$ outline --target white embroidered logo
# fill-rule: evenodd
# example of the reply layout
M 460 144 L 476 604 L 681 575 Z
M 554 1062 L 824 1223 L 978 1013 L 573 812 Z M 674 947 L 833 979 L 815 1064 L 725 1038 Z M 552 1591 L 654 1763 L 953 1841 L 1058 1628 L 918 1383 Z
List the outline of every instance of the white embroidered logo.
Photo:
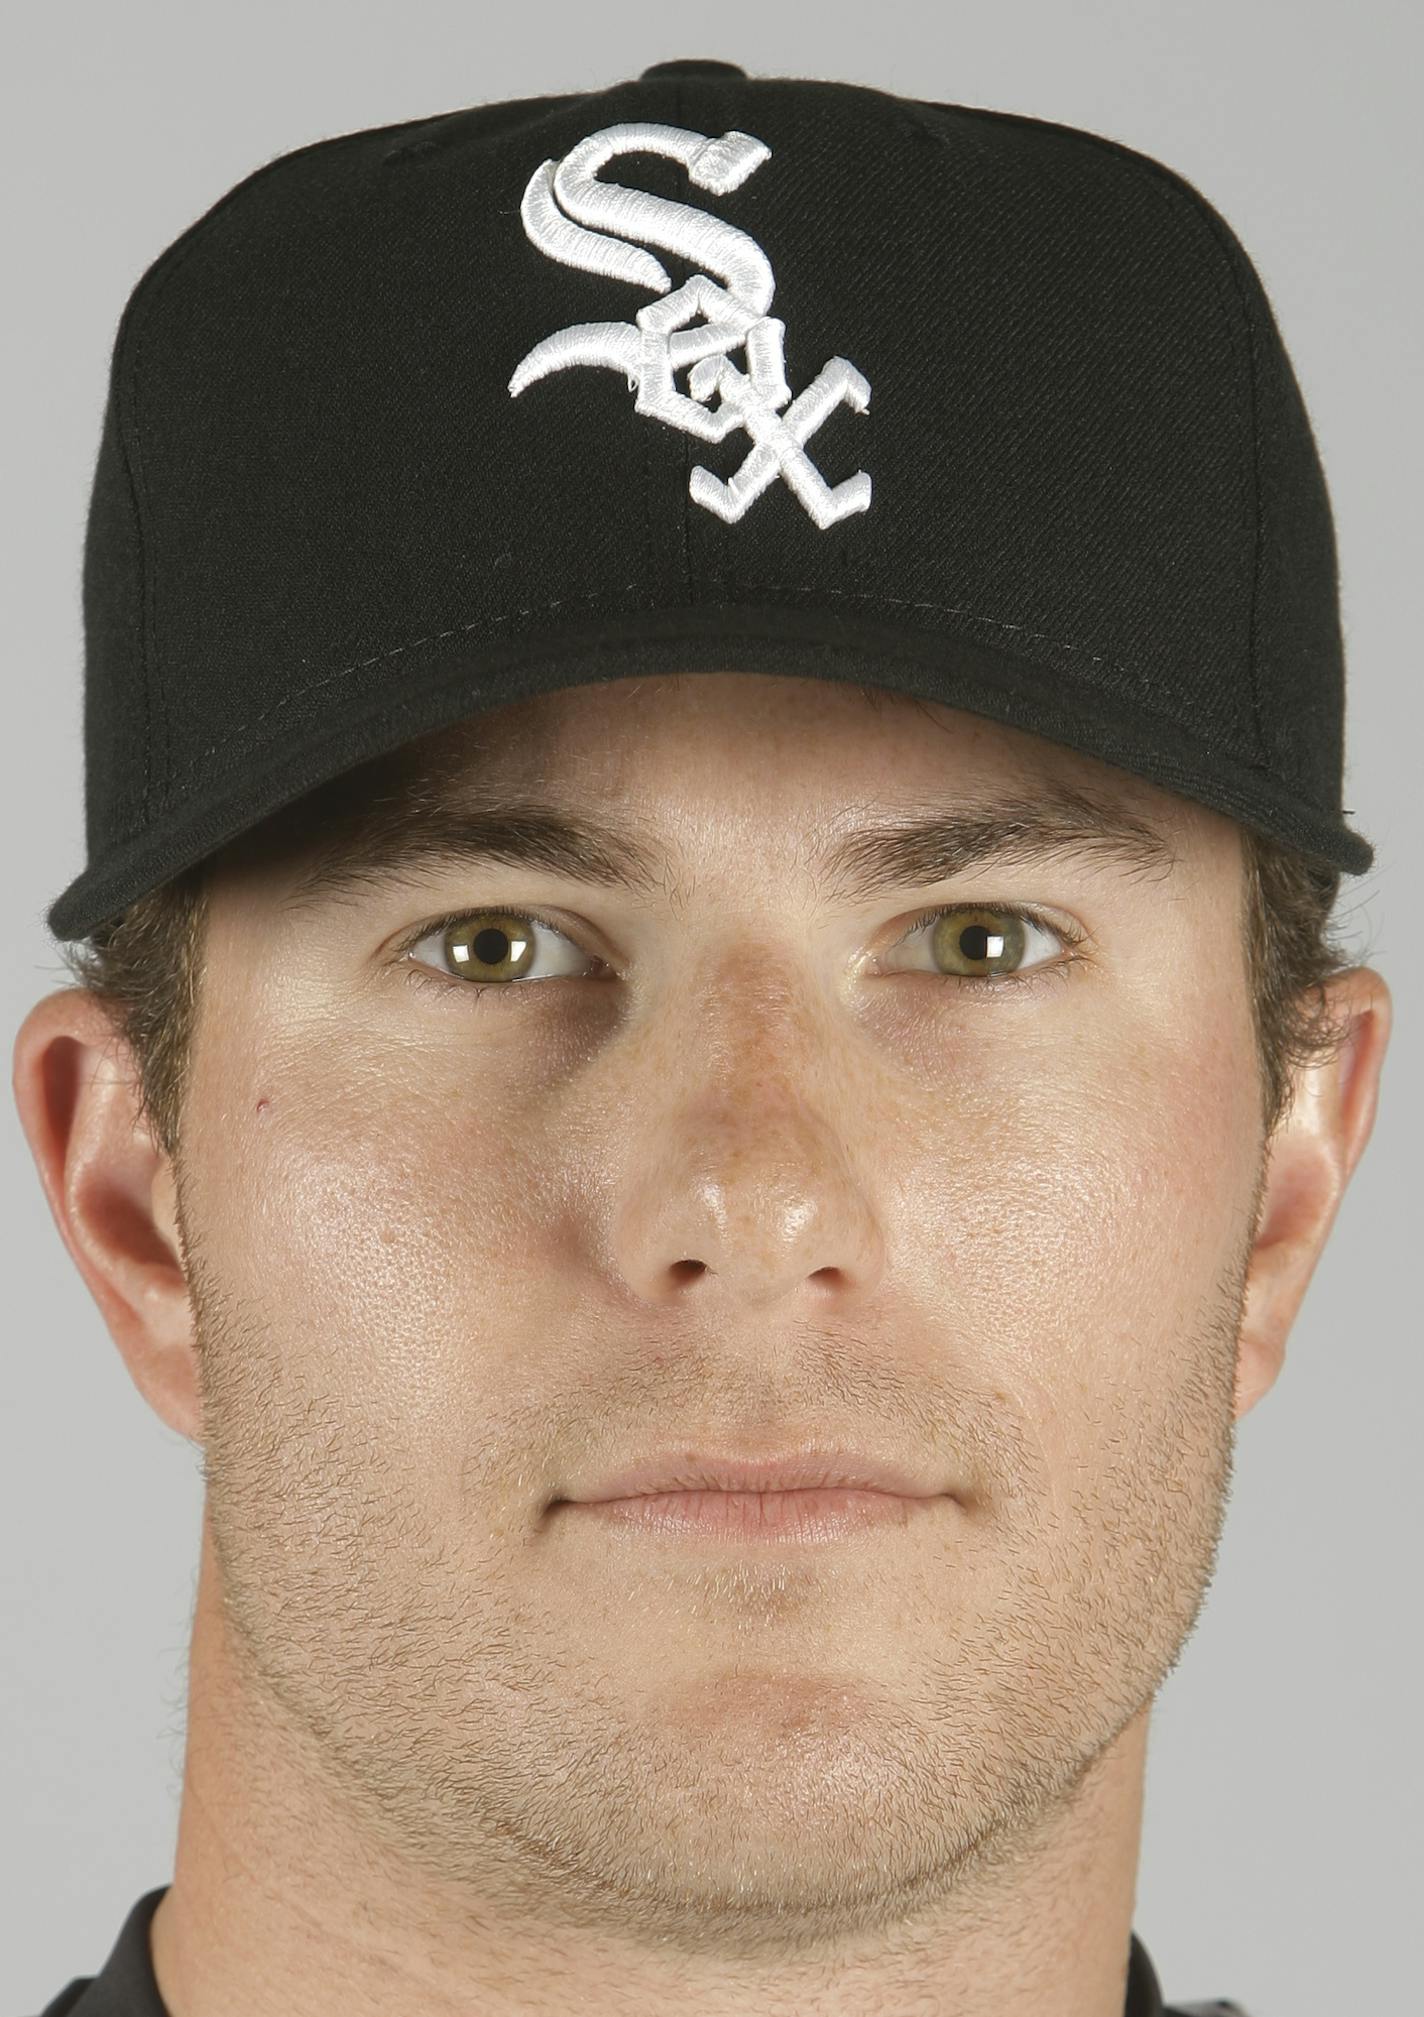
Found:
M 802 445 L 841 402 L 866 412 L 870 383 L 846 358 L 833 356 L 794 401 L 784 373 L 784 322 L 768 314 L 776 283 L 767 256 L 751 236 L 705 211 L 597 178 L 599 168 L 621 153 L 652 150 L 681 163 L 695 185 L 719 195 L 734 190 L 771 155 L 765 143 L 734 129 L 714 138 L 687 129 L 648 122 L 624 122 L 594 132 L 558 161 L 546 160 L 529 179 L 520 209 L 527 235 L 540 250 L 564 264 L 639 285 L 665 298 L 639 309 L 633 322 L 581 323 L 558 330 L 527 352 L 508 383 L 512 397 L 551 372 L 582 363 L 624 371 L 637 411 L 714 442 L 743 427 L 753 444 L 740 468 L 725 482 L 699 464 L 690 472 L 690 496 L 731 523 L 780 475 L 821 529 L 870 506 L 871 480 L 864 471 L 829 487 Z M 676 252 L 697 269 L 677 291 L 663 265 L 632 238 Z M 676 389 L 673 374 L 687 366 L 690 397 Z M 730 353 L 745 346 L 747 375 L 733 364 Z

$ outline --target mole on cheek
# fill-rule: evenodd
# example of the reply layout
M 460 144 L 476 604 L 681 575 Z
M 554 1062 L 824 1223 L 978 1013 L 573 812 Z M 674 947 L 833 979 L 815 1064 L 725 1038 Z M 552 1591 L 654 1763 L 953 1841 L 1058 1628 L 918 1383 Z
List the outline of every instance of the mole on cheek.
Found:
M 257 1103 L 255 1111 L 257 1116 L 262 1116 L 270 1104 L 270 1100 L 268 1096 L 263 1096 Z

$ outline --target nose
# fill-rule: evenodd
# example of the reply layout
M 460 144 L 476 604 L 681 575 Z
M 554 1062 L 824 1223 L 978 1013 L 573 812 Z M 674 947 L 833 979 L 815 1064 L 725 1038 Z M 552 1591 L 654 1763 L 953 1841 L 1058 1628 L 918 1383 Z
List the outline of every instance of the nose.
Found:
M 698 1055 L 671 1064 L 661 1090 L 650 1084 L 626 1168 L 632 1171 L 613 1216 L 616 1267 L 633 1293 L 651 1304 L 688 1296 L 765 1311 L 811 1283 L 816 1295 L 847 1307 L 876 1293 L 885 1265 L 886 1237 L 865 1152 L 868 1134 L 846 1102 L 842 1064 L 831 1055 L 824 1029 L 810 1026 L 793 998 L 766 986 L 765 972 L 733 1008 L 734 980 L 702 994 Z

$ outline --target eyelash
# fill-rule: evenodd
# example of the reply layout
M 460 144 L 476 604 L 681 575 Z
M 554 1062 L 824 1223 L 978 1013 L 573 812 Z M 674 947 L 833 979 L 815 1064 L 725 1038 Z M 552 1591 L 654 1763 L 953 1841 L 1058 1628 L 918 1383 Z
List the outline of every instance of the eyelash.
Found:
M 1066 980 L 1083 956 L 1080 949 L 1087 934 L 1064 927 L 1031 908 L 1009 904 L 960 902 L 933 907 L 918 917 L 896 942 L 898 946 L 938 919 L 971 909 L 983 909 L 1032 925 L 1061 940 L 1068 948 L 1066 956 L 1020 973 L 992 976 L 926 975 L 974 992 L 999 993 L 1011 988 L 1033 988 L 1054 979 Z M 482 914 L 482 909 L 449 912 L 428 921 L 401 942 L 395 963 L 408 963 L 407 979 L 478 998 L 489 993 L 516 994 L 520 986 L 509 983 L 474 983 L 428 970 L 406 956 L 427 937 Z M 536 912 L 511 909 L 506 913 L 568 938 L 563 928 Z M 554 976 L 558 978 L 583 978 L 579 976 Z

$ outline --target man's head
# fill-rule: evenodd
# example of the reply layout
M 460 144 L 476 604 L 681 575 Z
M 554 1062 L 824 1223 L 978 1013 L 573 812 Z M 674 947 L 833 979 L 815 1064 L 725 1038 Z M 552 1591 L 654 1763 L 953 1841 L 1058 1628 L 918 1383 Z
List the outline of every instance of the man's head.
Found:
M 1335 1040 L 1288 1068 L 1292 1098 L 1274 1115 L 1253 985 L 1261 969 L 1242 831 L 1230 819 L 1041 739 L 948 708 L 737 673 L 618 681 L 548 694 L 429 738 L 225 852 L 210 882 L 175 1157 L 156 1138 L 101 1003 L 70 990 L 36 1006 L 16 1043 L 16 1096 L 59 1225 L 139 1385 L 166 1423 L 201 1444 L 237 1717 L 262 1723 L 274 1761 L 395 1866 L 455 1889 L 490 1881 L 539 1912 L 598 1913 L 615 1893 L 622 1926 L 692 1944 L 718 1930 L 748 1949 L 885 1918 L 1012 1867 L 1143 1716 L 1190 1634 L 1213 1572 L 1238 1420 L 1265 1392 L 1372 1119 L 1389 1018 L 1388 990 L 1368 968 L 1333 974 L 1321 998 Z M 566 1506 L 595 1476 L 671 1445 L 776 1452 L 811 1437 L 867 1450 L 939 1481 L 929 1519 L 818 1550 L 715 1552 L 644 1538 L 614 1546 Z M 314 886 L 366 827 L 545 799 L 633 841 L 646 872 L 624 884 L 487 860 Z M 942 872 L 926 848 L 872 891 L 876 847 L 851 831 L 1057 804 L 1061 849 Z M 1019 979 L 979 979 L 957 909 L 1032 912 Z M 534 926 L 515 978 L 495 978 L 512 920 Z M 446 950 L 458 943 L 487 981 L 479 995 Z

